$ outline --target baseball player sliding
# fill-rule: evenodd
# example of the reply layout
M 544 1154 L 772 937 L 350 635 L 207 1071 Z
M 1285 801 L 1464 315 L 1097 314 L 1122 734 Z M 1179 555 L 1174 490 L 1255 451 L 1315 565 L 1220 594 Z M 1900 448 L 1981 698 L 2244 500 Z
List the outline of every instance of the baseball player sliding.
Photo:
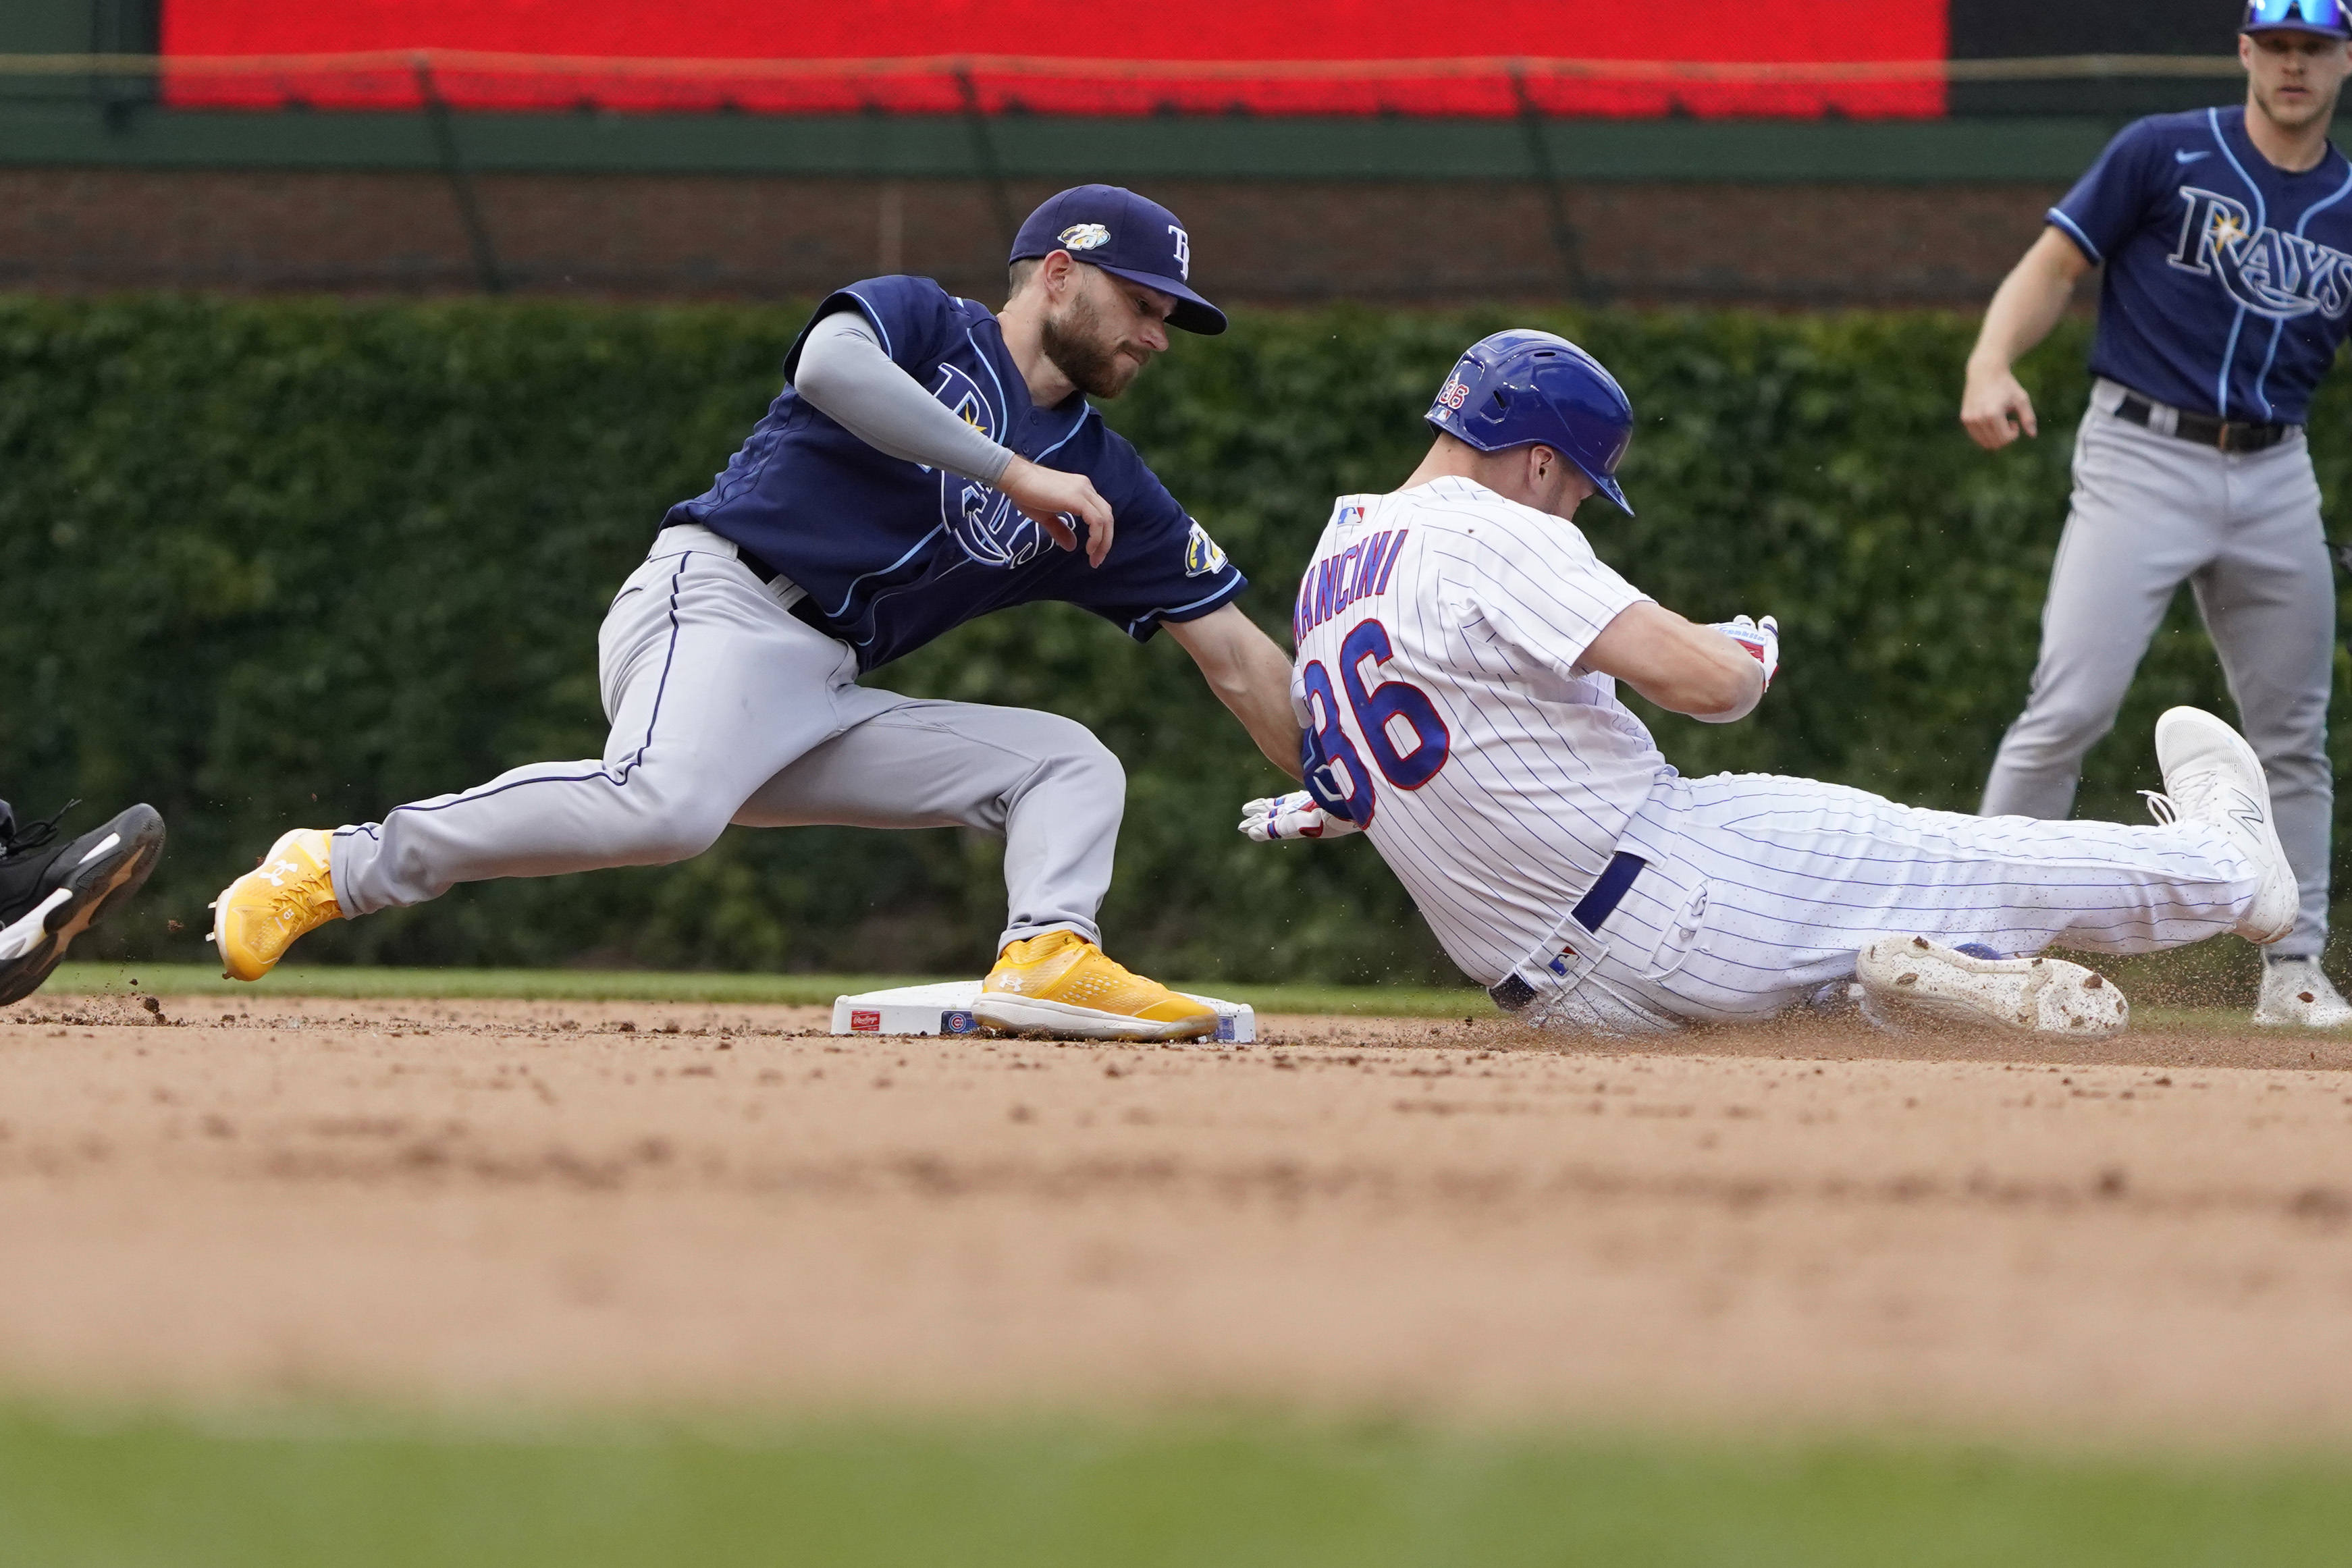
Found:
M 2040 653 L 2025 710 L 2006 734 L 1982 797 L 1984 814 L 2064 818 L 2071 810 L 2084 755 L 2113 725 L 2136 668 L 2179 583 L 2189 580 L 2274 798 L 2278 831 L 2299 876 L 2300 916 L 2266 962 L 2254 1022 L 2326 1027 L 2352 1023 L 2352 1009 L 2320 970 L 2327 931 L 2332 778 L 2325 740 L 2333 659 L 2334 593 L 2315 482 L 2303 428 L 2310 398 L 2346 337 L 2352 303 L 2352 166 L 2326 136 L 2352 56 L 2344 0 L 2252 0 L 2238 45 L 2250 81 L 2245 108 L 2154 116 L 2126 128 L 2048 218 L 2048 226 L 1995 295 L 1969 364 L 1960 419 L 1979 444 L 1994 450 L 2037 430 L 2032 402 L 2010 369 L 2059 319 L 2076 280 L 2094 264 L 2105 267 L 2092 365 L 2095 389 L 2076 436 L 2072 505 L 2049 586 Z
M 1129 191 L 1097 184 L 1060 193 L 1030 215 L 1013 247 L 1009 301 L 995 314 L 923 278 L 894 276 L 856 283 L 827 298 L 784 360 L 785 388 L 707 493 L 671 508 L 646 559 L 620 589 L 599 634 L 599 679 L 611 734 L 602 758 L 520 767 L 478 788 L 394 808 L 380 822 L 289 832 L 218 898 L 213 936 L 229 976 L 256 980 L 320 923 L 435 898 L 457 883 L 683 860 L 702 852 L 729 824 L 976 828 L 1003 834 L 1010 915 L 977 1011 L 991 1025 L 1104 1038 L 1185 1039 L 1214 1030 L 1215 1013 L 1104 956 L 1095 915 L 1108 886 L 1125 794 L 1120 765 L 1086 728 L 1030 710 L 906 698 L 856 680 L 975 616 L 1034 600 L 1069 601 L 1109 620 L 1140 643 L 1166 626 L 1276 765 L 1296 776 L 1299 737 L 1288 700 L 1289 662 L 1234 603 L 1246 580 L 1086 399 L 1118 396 L 1178 329 L 1217 334 L 1226 319 L 1189 285 L 1190 237 L 1171 212 Z
M 1620 1035 L 1769 1017 L 1853 977 L 1890 1012 L 1940 1011 L 2014 1029 L 2085 1037 L 2114 1032 L 2128 1017 L 2116 989 L 2083 966 L 2032 956 L 2055 942 L 2107 954 L 2155 950 L 2231 931 L 2270 944 L 2294 927 L 2297 883 L 2273 825 L 2261 765 L 2240 736 L 2209 714 L 2176 707 L 2155 734 L 2166 789 L 2154 826 L 1979 817 L 1899 806 L 1851 787 L 1762 775 L 1680 779 L 1615 690 L 1621 680 L 1659 705 L 1711 723 L 1736 722 L 1756 708 L 1778 664 L 1772 619 L 1699 626 L 1658 605 L 1601 560 L 1570 519 L 1592 494 L 1626 506 L 1614 476 L 1633 428 L 1630 402 L 1605 369 L 1570 342 L 1543 332 L 1514 329 L 1475 344 L 1448 375 L 1427 418 L 1437 433 L 1426 458 L 1395 493 L 1341 497 L 1300 585 L 1294 622 L 1307 791 L 1246 805 L 1241 829 L 1259 841 L 1365 831 L 1457 963 L 1505 1008 L 1535 1021 Z

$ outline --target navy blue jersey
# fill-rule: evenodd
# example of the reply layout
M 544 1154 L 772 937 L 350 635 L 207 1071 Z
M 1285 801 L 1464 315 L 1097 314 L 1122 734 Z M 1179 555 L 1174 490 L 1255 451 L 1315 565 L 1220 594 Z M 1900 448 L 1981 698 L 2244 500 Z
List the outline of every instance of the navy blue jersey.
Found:
M 2047 219 L 2105 270 L 2091 369 L 2165 403 L 2230 419 L 2303 423 L 2311 397 L 2346 336 L 2352 282 L 2352 165 L 2332 144 L 2316 168 L 2299 173 L 2281 170 L 2263 158 L 2247 137 L 2242 107 L 2154 116 L 2127 126 Z
M 736 543 L 806 590 L 816 611 L 857 653 L 861 671 L 877 668 L 981 614 L 1039 600 L 1069 601 L 1109 620 L 1143 642 L 1164 622 L 1197 619 L 1235 598 L 1247 581 L 1140 459 L 1079 394 L 1051 409 L 1034 407 L 992 312 L 924 278 L 898 276 L 862 281 L 826 298 L 815 319 L 842 308 L 859 310 L 876 329 L 889 358 L 937 398 L 995 441 L 1039 465 L 1087 475 L 1114 512 L 1113 545 L 1100 568 L 1089 567 L 1083 550 L 1063 551 L 997 489 L 876 451 L 786 386 L 707 493 L 672 507 L 664 523 L 699 523 Z M 783 364 L 788 384 L 802 348 L 797 340 Z

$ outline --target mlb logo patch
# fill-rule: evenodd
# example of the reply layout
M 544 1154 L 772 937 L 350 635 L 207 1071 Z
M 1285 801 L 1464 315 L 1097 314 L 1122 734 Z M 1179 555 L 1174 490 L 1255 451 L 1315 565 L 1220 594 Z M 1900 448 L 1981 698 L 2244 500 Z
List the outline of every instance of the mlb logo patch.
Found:
M 940 1015 L 940 1033 L 943 1035 L 966 1035 L 975 1033 L 981 1029 L 981 1023 L 975 1013 L 969 1010 L 946 1010 Z
M 881 1032 L 882 1018 L 879 1010 L 858 1009 L 852 1012 L 850 1019 L 852 1032 Z
M 1217 1025 L 1213 1039 L 1220 1042 L 1233 1042 L 1235 1038 L 1235 1019 L 1234 1016 L 1221 1013 L 1218 1018 Z

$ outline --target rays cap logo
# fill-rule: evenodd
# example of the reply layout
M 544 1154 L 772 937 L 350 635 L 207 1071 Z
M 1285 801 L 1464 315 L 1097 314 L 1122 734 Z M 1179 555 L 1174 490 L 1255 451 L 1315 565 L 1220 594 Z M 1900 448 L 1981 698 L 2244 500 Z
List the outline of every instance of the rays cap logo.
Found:
M 1215 335 L 1226 330 L 1226 317 L 1189 284 L 1192 253 L 1189 234 L 1172 212 L 1127 188 L 1092 183 L 1064 191 L 1046 201 L 1024 222 L 1007 259 L 1012 262 L 1038 258 L 1061 249 L 1115 276 L 1169 295 L 1176 301 L 1168 324 L 1194 334 Z

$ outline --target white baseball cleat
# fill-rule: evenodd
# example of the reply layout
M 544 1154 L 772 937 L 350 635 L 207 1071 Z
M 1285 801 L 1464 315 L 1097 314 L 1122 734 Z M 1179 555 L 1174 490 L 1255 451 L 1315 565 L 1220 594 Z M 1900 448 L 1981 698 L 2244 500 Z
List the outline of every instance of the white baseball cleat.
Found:
M 2352 1023 L 2352 1008 L 2326 976 L 2316 956 L 2272 958 L 2264 963 L 2259 1001 L 2252 1020 L 2258 1026 L 2287 1026 L 2315 1029 L 2335 1029 Z
M 2234 930 L 2257 946 L 2277 942 L 2293 930 L 2300 904 L 2299 884 L 2275 830 L 2265 778 L 2253 748 L 2233 729 L 2210 713 L 2181 706 L 2166 711 L 2156 723 L 2155 744 L 2166 787 L 2165 795 L 2147 794 L 2158 821 L 2188 821 L 2217 826 L 2239 843 L 2263 878 L 2258 892 Z
M 2046 956 L 1992 958 L 1972 956 L 1922 936 L 1891 935 L 1875 938 L 1857 954 L 1855 975 L 1864 992 L 1864 1014 L 1899 1031 L 1903 1024 L 1937 1022 L 1997 1028 L 2005 1031 L 2099 1040 L 2128 1028 L 2128 1004 L 2117 987 L 2084 966 Z

